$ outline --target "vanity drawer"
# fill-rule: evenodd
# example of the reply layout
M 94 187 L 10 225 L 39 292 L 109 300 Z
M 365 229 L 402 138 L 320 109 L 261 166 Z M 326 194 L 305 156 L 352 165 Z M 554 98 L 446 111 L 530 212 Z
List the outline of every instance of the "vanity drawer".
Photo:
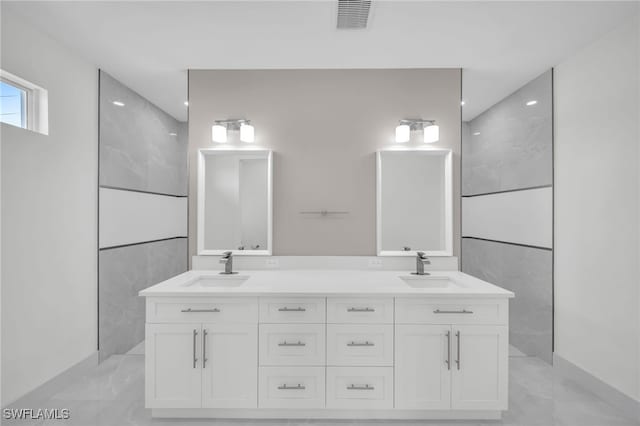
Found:
M 258 404 L 259 408 L 325 408 L 325 367 L 259 367 L 259 391 Z
M 260 298 L 260 323 L 324 323 L 326 310 L 325 305 L 325 298 Z
M 394 309 L 393 298 L 327 298 L 327 323 L 382 323 L 393 324 L 394 318 Z
M 327 367 L 327 381 L 326 404 L 327 408 L 350 409 L 393 409 L 393 367 Z
M 258 323 L 258 299 L 254 297 L 225 298 L 187 297 L 178 298 L 168 297 L 158 297 L 156 298 L 147 298 L 146 305 L 146 322 L 151 323 L 196 323 L 200 322 L 213 323 Z
M 419 324 L 423 323 L 438 324 L 506 324 L 508 320 L 508 301 L 492 299 L 440 299 L 418 298 L 396 298 L 396 324 Z
M 389 324 L 362 325 L 358 324 L 328 324 L 327 329 L 327 365 L 336 366 L 393 366 L 393 325 Z
M 321 324 L 259 324 L 259 355 L 260 365 L 270 366 L 287 365 L 301 365 L 312 366 L 325 364 L 325 325 Z

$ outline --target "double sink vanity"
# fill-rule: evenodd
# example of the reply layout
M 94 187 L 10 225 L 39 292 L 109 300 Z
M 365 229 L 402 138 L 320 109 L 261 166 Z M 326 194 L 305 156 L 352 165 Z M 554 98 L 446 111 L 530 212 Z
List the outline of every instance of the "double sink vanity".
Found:
M 198 271 L 192 270 L 140 292 L 146 299 L 146 405 L 156 417 L 294 418 L 375 418 L 398 419 L 437 418 L 498 418 L 507 407 L 508 377 L 508 300 L 513 293 L 457 271 L 431 271 L 431 275 L 411 275 L 406 271 L 333 270 L 266 270 L 242 272 L 236 275 L 221 275 L 216 271 Z
M 146 405 L 155 417 L 395 419 L 497 419 L 508 406 L 508 302 L 513 293 L 456 270 L 424 270 L 430 255 L 449 260 L 452 268 L 457 270 L 457 260 L 453 256 L 452 151 L 435 149 L 381 151 L 375 156 L 377 168 L 377 257 L 328 257 L 280 258 L 289 266 L 279 267 L 272 255 L 272 151 L 207 149 L 199 151 L 197 229 L 198 256 L 217 263 L 192 270 L 139 292 L 146 300 Z M 332 211 L 317 205 L 289 215 L 302 218 L 307 227 L 345 227 L 348 209 Z M 232 274 L 233 254 L 245 260 L 240 274 Z M 225 264 L 225 271 L 214 270 L 218 261 Z M 416 262 L 415 276 L 409 272 L 414 257 Z

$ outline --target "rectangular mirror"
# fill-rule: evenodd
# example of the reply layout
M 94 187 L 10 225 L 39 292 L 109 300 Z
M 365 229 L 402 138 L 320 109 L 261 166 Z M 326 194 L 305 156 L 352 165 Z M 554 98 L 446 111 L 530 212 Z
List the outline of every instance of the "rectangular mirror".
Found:
M 451 256 L 453 252 L 452 245 L 453 236 L 452 187 L 452 154 L 451 150 L 429 149 L 421 150 L 395 150 L 381 151 L 377 153 L 377 252 L 379 256 L 415 256 L 418 250 L 432 256 Z
M 226 251 L 232 251 L 234 255 L 271 255 L 272 235 L 272 152 L 265 150 L 237 150 L 203 149 L 199 151 L 198 174 L 198 255 L 219 255 Z

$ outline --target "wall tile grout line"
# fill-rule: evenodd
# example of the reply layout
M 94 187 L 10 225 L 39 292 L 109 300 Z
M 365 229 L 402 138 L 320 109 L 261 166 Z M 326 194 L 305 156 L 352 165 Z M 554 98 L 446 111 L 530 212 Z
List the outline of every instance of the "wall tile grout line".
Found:
M 121 248 L 140 245 L 158 242 L 171 240 L 178 239 L 183 239 L 189 238 L 186 236 L 174 236 L 176 237 L 171 237 L 160 239 L 145 241 L 133 243 L 119 245 L 100 248 L 99 251 L 103 251 L 108 250 Z
M 551 188 L 554 186 L 551 184 L 546 184 L 548 185 L 543 185 L 512 189 L 497 191 L 481 193 L 476 194 L 462 195 L 461 198 L 468 198 L 482 196 L 486 196 L 490 195 L 508 193 L 513 192 L 517 192 L 531 190 L 546 188 Z
M 549 247 L 545 247 L 525 244 L 505 241 L 496 240 L 476 237 L 470 236 L 463 236 L 460 238 L 465 239 L 473 239 L 475 240 L 491 242 L 516 246 L 537 249 L 549 251 L 553 251 L 553 249 Z
M 150 191 L 141 190 L 137 189 L 120 187 L 114 186 L 103 185 L 99 185 L 99 188 L 117 190 L 147 194 L 165 196 L 179 198 L 188 198 L 188 195 L 180 195 L 165 193 Z

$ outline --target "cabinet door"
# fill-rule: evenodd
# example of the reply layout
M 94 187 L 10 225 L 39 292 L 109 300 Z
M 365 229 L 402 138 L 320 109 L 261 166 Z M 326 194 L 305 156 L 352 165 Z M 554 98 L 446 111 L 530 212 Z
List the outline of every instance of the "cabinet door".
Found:
M 453 360 L 450 342 L 452 338 L 450 326 L 440 325 L 436 326 L 426 325 L 395 325 L 395 407 L 403 409 L 450 409 L 450 394 L 451 376 L 448 361 Z
M 257 386 L 258 364 L 257 358 L 258 350 L 257 324 L 203 324 L 202 333 L 203 351 L 201 355 L 203 362 L 202 375 L 203 379 L 202 394 L 202 407 L 209 408 L 257 408 Z
M 197 408 L 201 406 L 201 372 L 200 347 L 201 328 L 200 324 L 146 324 L 145 360 L 145 407 L 150 408 Z
M 471 409 L 506 410 L 508 405 L 507 397 L 508 389 L 508 330 L 506 326 L 454 326 L 452 340 L 453 338 L 452 389 L 452 409 Z

